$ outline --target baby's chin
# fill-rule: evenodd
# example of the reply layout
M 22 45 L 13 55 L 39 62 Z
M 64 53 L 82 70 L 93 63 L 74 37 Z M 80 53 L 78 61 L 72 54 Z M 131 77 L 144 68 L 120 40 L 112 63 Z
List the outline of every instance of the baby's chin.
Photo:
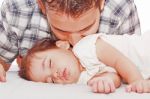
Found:
M 69 79 L 65 81 L 62 82 L 62 84 L 73 84 L 77 83 L 79 78 L 77 78 L 71 79 L 73 78 Z

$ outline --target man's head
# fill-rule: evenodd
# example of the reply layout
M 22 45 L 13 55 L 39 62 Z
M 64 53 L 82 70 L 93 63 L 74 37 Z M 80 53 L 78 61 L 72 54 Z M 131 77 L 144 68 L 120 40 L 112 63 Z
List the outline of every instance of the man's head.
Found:
M 73 45 L 83 37 L 87 35 L 92 34 L 97 32 L 99 26 L 100 12 L 103 8 L 104 2 L 104 0 L 38 0 L 39 7 L 40 7 L 42 11 L 46 16 L 51 29 L 57 38 L 61 40 L 65 40 L 70 42 Z
M 66 84 L 75 83 L 77 82 L 80 75 L 81 69 L 80 65 L 77 59 L 72 52 L 72 51 L 69 50 L 69 47 L 67 43 L 62 46 L 61 45 L 59 42 L 54 43 L 56 42 L 49 40 L 51 39 L 45 39 L 43 40 L 38 42 L 29 50 L 27 55 L 26 56 L 22 61 L 22 62 L 19 73 L 20 76 L 28 80 L 31 80 L 37 82 L 56 83 Z

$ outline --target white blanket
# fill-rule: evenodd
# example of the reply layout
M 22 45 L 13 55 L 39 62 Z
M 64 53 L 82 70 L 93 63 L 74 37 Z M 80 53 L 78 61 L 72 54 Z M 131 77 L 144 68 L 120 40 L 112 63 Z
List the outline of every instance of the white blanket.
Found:
M 5 83 L 0 83 L 0 99 L 62 99 L 60 98 L 67 99 L 119 99 L 117 98 L 124 99 L 150 99 L 150 93 L 139 94 L 135 93 L 126 93 L 124 87 L 125 89 L 125 85 L 122 86 L 113 93 L 109 94 L 101 94 L 93 93 L 91 92 L 89 87 L 85 85 L 79 85 L 75 84 L 69 85 L 62 85 L 41 83 L 37 83 L 29 81 L 24 80 L 18 76 L 16 71 L 9 71 L 7 74 L 7 82 Z

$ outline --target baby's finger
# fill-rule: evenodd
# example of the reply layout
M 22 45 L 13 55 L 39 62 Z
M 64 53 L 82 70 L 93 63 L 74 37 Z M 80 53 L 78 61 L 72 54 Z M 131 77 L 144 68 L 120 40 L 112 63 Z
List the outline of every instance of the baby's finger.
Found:
M 113 81 L 112 80 L 109 84 L 111 91 L 111 92 L 115 92 L 116 88 L 115 89 L 115 85 Z
M 98 84 L 98 92 L 100 93 L 104 93 L 105 92 L 104 87 L 103 81 L 99 81 Z
M 95 78 L 91 78 L 93 79 L 89 80 L 87 84 L 90 86 L 92 86 L 93 83 L 97 81 L 97 79 Z
M 109 84 L 109 82 L 105 80 L 104 82 L 103 80 L 104 85 L 104 89 L 105 93 L 110 93 L 111 91 Z
M 136 84 L 135 86 L 136 90 L 135 88 L 136 91 L 135 92 L 139 93 L 143 93 L 143 89 L 144 85 L 141 83 L 143 82 Z
M 98 92 L 97 86 L 98 87 L 96 82 L 94 83 L 93 83 L 91 87 L 92 87 L 92 91 L 96 93 L 97 92 Z
M 132 84 L 131 86 L 131 90 L 132 92 L 136 92 L 136 88 L 135 84 Z
M 150 82 L 145 82 L 143 85 L 143 93 L 150 93 Z
M 125 92 L 131 92 L 132 86 L 133 85 L 127 85 L 125 90 L 127 91 Z

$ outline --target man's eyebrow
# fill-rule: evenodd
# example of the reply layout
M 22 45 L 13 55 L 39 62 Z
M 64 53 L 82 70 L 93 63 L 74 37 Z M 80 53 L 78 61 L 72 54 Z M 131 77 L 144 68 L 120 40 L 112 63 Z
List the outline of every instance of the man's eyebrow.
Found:
M 94 23 L 95 25 L 96 19 L 93 23 L 84 28 L 78 31 L 82 31 L 87 29 L 93 26 Z M 69 32 L 58 28 L 51 24 L 52 27 L 60 31 L 65 32 Z
M 94 22 L 81 30 L 78 31 L 82 31 L 87 29 L 93 26 L 94 23 L 95 25 L 96 19 Z
M 62 30 L 58 28 L 51 24 L 52 27 L 58 30 L 64 32 L 68 32 L 63 30 Z

